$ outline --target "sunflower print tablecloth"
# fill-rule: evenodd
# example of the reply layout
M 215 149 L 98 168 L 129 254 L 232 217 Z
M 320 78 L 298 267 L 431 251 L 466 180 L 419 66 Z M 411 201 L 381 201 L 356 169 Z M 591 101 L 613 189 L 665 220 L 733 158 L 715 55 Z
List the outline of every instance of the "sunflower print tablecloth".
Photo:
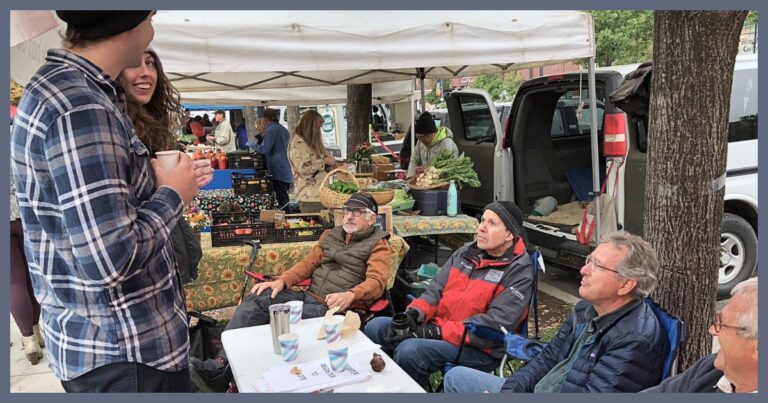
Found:
M 395 215 L 393 219 L 394 232 L 401 237 L 448 234 L 476 234 L 479 222 L 476 218 L 465 215 L 458 215 L 454 217 L 442 216 L 401 216 Z
M 201 233 L 201 243 L 203 255 L 198 268 L 198 277 L 195 281 L 185 285 L 184 290 L 186 298 L 187 310 L 203 311 L 237 305 L 244 277 L 243 273 L 248 263 L 250 255 L 250 247 L 233 246 L 229 247 L 211 247 L 210 233 Z M 268 244 L 262 245 L 252 271 L 267 274 L 280 274 L 289 269 L 309 253 L 316 241 L 308 242 Z M 388 287 L 392 287 L 397 270 L 403 258 L 410 248 L 401 236 L 391 235 L 389 242 L 393 252 L 393 258 Z

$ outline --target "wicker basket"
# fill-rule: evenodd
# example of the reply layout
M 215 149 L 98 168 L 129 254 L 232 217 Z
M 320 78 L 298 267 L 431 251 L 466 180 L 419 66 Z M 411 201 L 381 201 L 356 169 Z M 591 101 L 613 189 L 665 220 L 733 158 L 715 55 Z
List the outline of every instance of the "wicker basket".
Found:
M 342 208 L 344 204 L 351 196 L 351 194 L 344 194 L 331 190 L 328 186 L 328 181 L 330 177 L 337 175 L 347 182 L 353 182 L 357 183 L 357 178 L 352 174 L 343 168 L 337 168 L 327 173 L 320 184 L 319 189 L 319 199 L 322 205 L 326 208 Z
M 429 186 L 422 186 L 416 185 L 415 181 L 413 182 L 409 182 L 408 184 L 409 188 L 416 190 L 438 190 L 436 189 L 444 190 L 449 188 L 449 182 L 445 182 L 433 184 Z

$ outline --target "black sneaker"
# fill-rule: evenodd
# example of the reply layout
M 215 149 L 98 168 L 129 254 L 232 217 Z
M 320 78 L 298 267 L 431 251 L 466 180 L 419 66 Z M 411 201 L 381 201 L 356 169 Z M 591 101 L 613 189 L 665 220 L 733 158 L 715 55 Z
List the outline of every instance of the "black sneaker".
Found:
M 202 392 L 209 392 L 222 393 L 227 391 L 229 384 L 232 379 L 232 375 L 231 370 L 227 362 L 223 358 L 219 357 L 212 359 L 208 359 L 204 361 L 194 357 L 190 357 L 190 370 L 192 383 L 196 388 Z

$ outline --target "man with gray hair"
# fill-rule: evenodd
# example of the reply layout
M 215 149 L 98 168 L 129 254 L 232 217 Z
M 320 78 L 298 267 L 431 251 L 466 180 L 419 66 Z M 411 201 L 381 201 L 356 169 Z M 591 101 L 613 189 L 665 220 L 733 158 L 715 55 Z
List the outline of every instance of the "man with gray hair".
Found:
M 251 292 L 235 310 L 226 330 L 269 324 L 268 307 L 272 304 L 294 301 L 304 301 L 302 318 L 322 317 L 330 308 L 337 307 L 344 311 L 354 302 L 372 303 L 383 296 L 390 274 L 392 256 L 388 241 L 389 235 L 374 225 L 378 212 L 377 202 L 368 194 L 355 192 L 345 204 L 343 224 L 323 233 L 318 242 L 307 256 L 273 281 L 259 283 L 252 288 Z M 193 384 L 203 392 L 225 392 L 232 376 L 223 347 L 214 359 L 202 361 L 194 357 L 190 359 Z M 289 288 L 301 281 L 312 278 L 312 283 L 306 291 L 294 291 Z
M 663 382 L 659 385 L 643 392 L 684 393 L 719 392 L 726 393 L 757 393 L 758 386 L 758 278 L 754 277 L 740 283 L 733 288 L 731 293 L 732 297 L 722 311 L 716 314 L 709 328 L 710 335 L 718 337 L 720 348 L 718 352 L 701 358 L 684 372 Z
M 444 382 L 446 393 L 512 392 L 556 393 L 565 392 L 636 392 L 660 383 L 664 363 L 669 347 L 662 329 L 650 307 L 643 300 L 656 286 L 659 263 L 655 252 L 649 243 L 638 237 L 623 231 L 609 233 L 587 259 L 581 270 L 582 278 L 579 293 L 584 300 L 577 303 L 558 333 L 534 359 L 506 379 L 464 367 L 457 367 L 447 372 Z

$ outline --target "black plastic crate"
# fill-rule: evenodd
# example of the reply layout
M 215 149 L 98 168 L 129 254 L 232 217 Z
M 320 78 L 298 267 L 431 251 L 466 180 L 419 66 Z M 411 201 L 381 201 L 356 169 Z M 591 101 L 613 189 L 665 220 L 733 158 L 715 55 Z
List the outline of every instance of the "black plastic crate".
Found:
M 298 219 L 310 225 L 311 220 L 315 222 L 315 226 L 288 228 L 277 228 L 275 238 L 278 243 L 313 241 L 318 240 L 324 231 L 329 228 L 320 215 L 314 214 L 287 214 L 285 223 L 288 223 L 288 220 L 293 220 Z
M 222 246 L 237 245 L 243 240 L 252 240 L 257 239 L 264 243 L 270 243 L 275 241 L 275 227 L 273 223 L 266 223 L 259 221 L 259 214 L 239 212 L 240 213 L 212 213 L 211 240 L 213 247 Z
M 259 169 L 264 169 L 264 160 L 263 155 L 256 153 L 252 153 L 245 151 L 237 151 L 233 152 L 227 153 L 227 169 L 246 169 L 250 168 Z
M 273 192 L 273 177 L 266 171 L 257 171 L 254 173 L 244 173 L 232 172 L 231 177 L 233 189 L 235 195 L 250 194 L 268 194 Z

